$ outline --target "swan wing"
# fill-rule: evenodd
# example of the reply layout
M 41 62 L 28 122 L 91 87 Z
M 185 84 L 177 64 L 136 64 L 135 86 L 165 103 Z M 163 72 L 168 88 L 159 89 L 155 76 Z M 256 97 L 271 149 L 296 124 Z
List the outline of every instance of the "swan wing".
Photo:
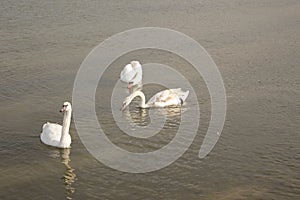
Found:
M 164 107 L 173 106 L 180 105 L 181 103 L 179 99 L 180 98 L 175 97 L 177 96 L 170 95 L 169 97 L 162 101 L 158 101 L 154 103 L 154 106 L 157 107 Z
M 175 93 L 173 94 L 177 96 L 177 97 L 182 99 L 184 103 L 186 99 L 189 94 L 189 90 L 185 91 L 184 92 L 181 88 L 177 88 L 175 89 L 171 89 L 169 90 L 173 92 L 171 93 Z
M 147 103 L 147 105 L 157 107 L 164 107 L 174 105 L 178 105 L 180 102 L 179 98 L 170 90 L 168 89 L 166 90 L 162 90 L 164 91 L 159 92 L 152 97 Z
M 162 95 L 165 90 L 157 93 L 148 100 L 147 104 L 149 105 L 153 105 L 154 103 L 159 101 L 160 97 L 164 96 Z
M 133 85 L 137 85 L 138 83 L 142 82 L 142 74 L 143 74 L 142 70 L 142 66 L 139 64 L 135 66 L 133 70 L 134 70 L 135 74 L 135 75 L 131 80 L 132 83 L 133 81 Z
M 189 93 L 189 91 L 184 91 L 180 88 L 175 88 L 177 89 L 169 89 L 161 91 L 156 94 L 151 98 L 149 100 L 146 104 L 150 106 L 159 107 L 174 106 L 182 104 L 186 99 Z
M 121 81 L 128 83 L 135 77 L 136 73 L 131 64 L 127 64 L 122 71 L 121 70 L 120 77 Z
M 42 142 L 48 145 L 55 146 L 59 146 L 59 144 L 61 137 L 62 130 L 62 126 L 58 124 L 48 122 L 43 125 L 43 129 L 41 134 L 40 137 Z

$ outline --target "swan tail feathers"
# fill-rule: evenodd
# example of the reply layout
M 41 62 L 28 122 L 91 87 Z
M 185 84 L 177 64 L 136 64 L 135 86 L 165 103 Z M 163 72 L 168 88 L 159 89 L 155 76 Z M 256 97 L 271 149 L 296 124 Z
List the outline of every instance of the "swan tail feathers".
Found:
M 185 101 L 189 94 L 189 90 L 185 91 L 184 92 L 181 88 L 177 88 L 175 89 L 171 89 L 171 91 L 181 99 L 183 100 L 183 103 Z
M 187 98 L 189 94 L 189 90 L 187 90 L 187 91 L 183 93 L 181 97 L 183 101 L 186 101 L 186 97 Z

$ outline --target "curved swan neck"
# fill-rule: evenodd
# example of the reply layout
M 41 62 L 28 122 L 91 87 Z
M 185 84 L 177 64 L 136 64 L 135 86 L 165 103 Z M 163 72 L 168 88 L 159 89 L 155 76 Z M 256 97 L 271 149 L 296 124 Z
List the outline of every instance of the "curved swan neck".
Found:
M 136 97 L 138 96 L 141 97 L 140 107 L 142 108 L 146 108 L 150 107 L 146 104 L 146 101 L 144 93 L 140 91 L 137 91 L 135 92 L 131 95 L 130 102 Z
M 67 110 L 69 111 L 65 111 L 64 114 L 62 128 L 62 132 L 60 142 L 62 142 L 66 135 L 69 134 L 69 130 L 71 121 L 71 110 Z

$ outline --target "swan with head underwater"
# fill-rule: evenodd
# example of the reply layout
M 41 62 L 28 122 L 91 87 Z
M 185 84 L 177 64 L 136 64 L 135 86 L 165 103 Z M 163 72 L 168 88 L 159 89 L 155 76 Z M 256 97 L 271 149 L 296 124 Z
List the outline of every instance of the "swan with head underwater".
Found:
M 56 147 L 61 148 L 70 148 L 71 142 L 71 137 L 69 133 L 70 124 L 71 122 L 71 118 L 72 108 L 70 103 L 68 102 L 64 102 L 60 111 L 60 112 L 64 113 L 62 126 L 58 124 L 54 123 L 50 123 L 48 122 L 43 125 L 42 130 L 43 128 L 40 138 L 43 143 L 47 145 Z
M 149 99 L 149 100 L 146 104 L 146 99 L 144 93 L 141 91 L 136 91 L 124 99 L 121 110 L 123 111 L 131 102 L 135 97 L 139 96 L 141 99 L 140 104 L 140 108 L 161 107 L 177 106 L 181 106 L 185 101 L 189 93 L 189 91 L 184 91 L 180 88 L 175 88 L 177 89 L 169 89 L 159 92 Z
M 121 70 L 120 77 L 121 81 L 128 83 L 127 89 L 128 88 L 130 92 L 132 87 L 137 85 L 141 83 L 142 81 L 142 75 L 143 75 L 142 71 L 142 67 L 139 61 L 131 61 L 130 63 L 126 65 L 122 71 Z

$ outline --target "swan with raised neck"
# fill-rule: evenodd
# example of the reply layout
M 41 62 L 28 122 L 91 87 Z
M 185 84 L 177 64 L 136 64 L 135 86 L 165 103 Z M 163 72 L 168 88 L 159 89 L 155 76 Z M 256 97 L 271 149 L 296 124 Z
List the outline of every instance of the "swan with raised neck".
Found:
M 64 102 L 60 112 L 64 113 L 62 126 L 58 124 L 54 123 L 50 123 L 48 122 L 43 125 L 43 129 L 41 134 L 40 136 L 41 140 L 44 144 L 60 148 L 69 148 L 71 144 L 71 137 L 69 133 L 70 124 L 71 122 L 72 108 L 70 103 L 68 102 Z

